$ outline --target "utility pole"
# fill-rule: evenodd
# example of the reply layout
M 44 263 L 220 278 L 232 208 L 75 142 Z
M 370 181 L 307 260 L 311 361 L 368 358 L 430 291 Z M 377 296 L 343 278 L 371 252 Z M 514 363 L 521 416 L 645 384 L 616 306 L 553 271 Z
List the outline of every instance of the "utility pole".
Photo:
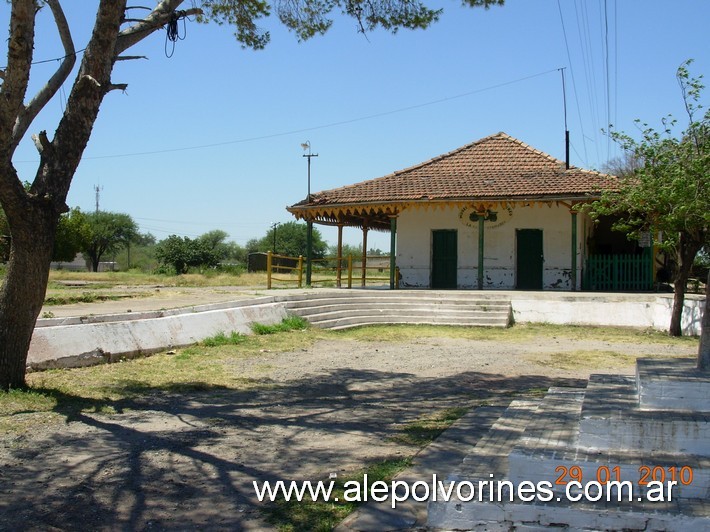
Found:
M 565 73 L 565 68 L 557 69 L 561 72 L 562 80 L 563 103 L 564 115 L 565 139 L 565 163 L 566 169 L 570 169 L 570 139 L 568 127 L 567 122 L 567 107 L 566 96 Z
M 273 243 L 272 250 L 273 254 L 277 254 L 276 245 L 276 230 L 280 222 L 274 222 L 271 226 L 273 233 Z
M 312 270 L 312 237 L 313 223 L 311 220 L 307 220 L 306 259 L 306 285 L 311 286 Z M 308 172 L 307 203 L 310 203 L 311 199 L 311 157 L 318 157 L 318 154 L 312 154 L 310 142 L 307 141 L 300 146 L 305 150 L 309 153 L 302 155 L 308 159 Z

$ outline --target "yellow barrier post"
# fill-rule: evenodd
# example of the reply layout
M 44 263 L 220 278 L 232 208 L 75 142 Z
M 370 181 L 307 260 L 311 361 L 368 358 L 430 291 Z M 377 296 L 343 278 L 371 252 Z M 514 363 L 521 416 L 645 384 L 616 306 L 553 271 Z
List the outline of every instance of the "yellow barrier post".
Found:
M 267 273 L 267 289 L 271 289 L 272 287 L 272 252 L 268 250 L 267 255 L 267 267 L 266 265 Z
M 302 288 L 303 274 L 303 257 L 304 256 L 300 255 L 298 261 L 298 288 Z

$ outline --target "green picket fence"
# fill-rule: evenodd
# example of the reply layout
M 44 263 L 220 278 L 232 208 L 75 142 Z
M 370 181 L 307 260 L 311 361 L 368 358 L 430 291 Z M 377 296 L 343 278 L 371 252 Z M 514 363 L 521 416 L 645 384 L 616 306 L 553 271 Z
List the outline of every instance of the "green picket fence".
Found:
M 587 257 L 583 280 L 583 289 L 594 291 L 647 291 L 653 289 L 653 267 L 649 253 L 645 252 L 640 255 L 625 254 L 621 255 L 595 255 Z

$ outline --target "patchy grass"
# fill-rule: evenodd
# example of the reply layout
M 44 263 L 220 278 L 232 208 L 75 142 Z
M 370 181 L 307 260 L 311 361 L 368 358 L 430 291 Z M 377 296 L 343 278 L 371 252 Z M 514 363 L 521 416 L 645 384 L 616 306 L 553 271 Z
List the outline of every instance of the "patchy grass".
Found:
M 517 324 L 509 328 L 440 326 L 432 325 L 382 325 L 366 326 L 338 331 L 332 333 L 340 336 L 361 341 L 404 342 L 419 338 L 435 338 L 439 337 L 514 342 L 523 342 L 543 336 L 553 339 L 567 339 L 588 340 L 671 345 L 685 345 L 698 341 L 693 337 L 671 337 L 665 333 L 653 330 L 623 327 L 600 327 L 559 325 L 536 323 L 529 324 Z
M 293 500 L 287 501 L 281 499 L 265 509 L 267 520 L 281 531 L 286 532 L 315 531 L 320 532 L 331 531 L 348 515 L 356 509 L 364 498 L 364 492 L 355 492 L 355 486 L 364 486 L 364 478 L 367 474 L 367 483 L 370 487 L 376 481 L 390 482 L 399 472 L 411 466 L 411 458 L 400 458 L 378 462 L 370 465 L 363 470 L 333 479 L 333 488 L 331 494 L 331 503 L 320 500 L 312 501 L 309 495 L 300 502 Z M 327 486 L 330 481 L 326 479 L 323 483 Z M 349 501 L 345 500 L 346 491 Z M 335 497 L 338 501 L 334 502 Z
M 56 398 L 46 393 L 31 389 L 29 390 L 13 390 L 4 393 L 0 391 L 0 433 L 11 434 L 20 434 L 28 431 L 31 427 L 39 430 L 43 425 L 57 423 L 62 417 L 53 411 L 57 404 Z
M 439 435 L 467 412 L 468 408 L 458 407 L 452 407 L 427 416 L 414 421 L 404 426 L 401 433 L 394 436 L 392 440 L 405 445 L 420 447 L 424 447 L 436 439 Z
M 266 286 L 266 273 L 243 273 L 239 275 L 209 271 L 203 274 L 168 275 L 160 274 L 151 274 L 133 270 L 122 272 L 71 272 L 64 270 L 52 270 L 50 274 L 50 282 L 52 287 L 62 286 L 57 282 L 66 281 L 92 282 L 92 287 L 110 287 L 119 285 L 136 286 L 153 285 L 187 287 L 240 286 Z
M 613 351 L 579 350 L 554 353 L 542 355 L 530 355 L 525 358 L 531 362 L 540 366 L 568 370 L 573 370 L 581 368 L 593 370 L 604 369 L 622 368 L 634 365 L 637 357 L 633 355 L 624 354 Z
M 139 293 L 121 294 L 103 294 L 88 292 L 84 292 L 79 295 L 53 295 L 45 298 L 44 305 L 50 306 L 65 305 L 77 303 L 91 303 L 99 301 L 113 301 L 121 299 L 149 297 L 154 294 L 143 292 Z

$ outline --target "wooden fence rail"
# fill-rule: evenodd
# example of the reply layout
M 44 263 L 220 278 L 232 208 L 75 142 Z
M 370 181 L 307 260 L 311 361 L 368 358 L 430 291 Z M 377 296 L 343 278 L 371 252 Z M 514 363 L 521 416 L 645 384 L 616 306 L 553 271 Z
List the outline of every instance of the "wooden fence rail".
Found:
M 382 283 L 390 281 L 390 256 L 366 256 L 364 268 L 360 257 L 355 259 L 351 256 L 345 257 L 327 257 L 311 260 L 311 285 L 333 285 L 340 288 L 344 285 L 348 288 L 352 288 L 354 282 L 364 287 L 371 283 Z M 295 284 L 298 288 L 302 288 L 305 268 L 305 261 L 303 257 L 290 257 L 267 252 L 267 289 L 272 289 L 274 282 Z M 399 288 L 399 269 L 395 266 L 395 288 Z M 278 276 L 287 273 L 288 277 Z

